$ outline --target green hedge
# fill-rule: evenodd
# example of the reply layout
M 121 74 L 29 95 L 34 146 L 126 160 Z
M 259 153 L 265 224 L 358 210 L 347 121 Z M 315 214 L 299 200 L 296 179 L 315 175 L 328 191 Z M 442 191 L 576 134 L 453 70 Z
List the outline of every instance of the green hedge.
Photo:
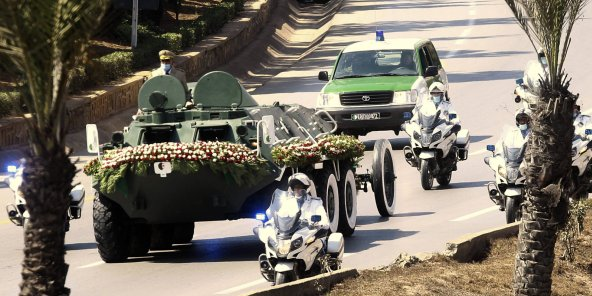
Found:
M 125 52 L 115 52 L 101 57 L 97 59 L 98 65 L 102 70 L 104 77 L 109 80 L 115 80 L 127 75 L 132 72 L 132 64 L 133 52 Z
M 17 92 L 0 92 L 0 118 L 1 118 L 17 114 L 18 106 L 20 99 Z

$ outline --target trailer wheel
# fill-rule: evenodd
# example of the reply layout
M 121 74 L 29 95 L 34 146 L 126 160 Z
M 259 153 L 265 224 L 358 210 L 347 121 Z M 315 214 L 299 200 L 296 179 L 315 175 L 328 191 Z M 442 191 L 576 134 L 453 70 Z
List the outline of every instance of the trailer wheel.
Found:
M 392 157 L 392 149 L 389 141 L 384 139 L 376 141 L 374 147 L 372 169 L 372 187 L 374 194 L 377 208 L 381 216 L 386 217 L 394 215 L 396 200 L 396 183 L 395 166 Z
M 93 224 L 95 239 L 97 243 L 98 251 L 100 256 L 104 262 L 109 263 L 121 262 L 127 259 L 128 255 L 128 247 L 130 234 L 129 219 L 123 210 L 115 203 L 97 192 L 96 196 L 93 203 Z
M 146 255 L 149 251 L 151 235 L 150 232 L 150 225 L 137 223 L 131 225 L 129 247 L 129 256 L 137 257 Z
M 192 242 L 194 233 L 194 223 L 192 222 L 190 223 L 183 223 L 175 224 L 175 226 L 173 238 L 173 243 L 178 244 L 188 244 Z
M 339 204 L 340 208 L 339 215 L 340 213 L 338 231 L 345 236 L 351 236 L 354 232 L 356 226 L 357 214 L 357 192 L 354 174 L 351 169 L 342 170 L 341 179 L 339 182 Z
M 337 232 L 339 223 L 339 208 L 340 210 L 339 201 L 339 188 L 337 180 L 334 174 L 327 169 L 323 169 L 319 175 L 315 179 L 315 183 L 317 187 L 317 191 L 318 197 L 323 200 L 323 204 L 327 213 L 329 221 L 330 227 L 330 232 Z

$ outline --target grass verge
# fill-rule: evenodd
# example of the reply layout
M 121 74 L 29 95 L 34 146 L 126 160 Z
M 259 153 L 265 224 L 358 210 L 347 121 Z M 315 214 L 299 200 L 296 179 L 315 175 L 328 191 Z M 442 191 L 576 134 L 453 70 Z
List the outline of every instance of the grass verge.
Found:
M 431 260 L 406 268 L 391 266 L 382 270 L 362 271 L 360 277 L 336 285 L 328 295 L 512 295 L 514 264 L 514 259 L 516 248 L 516 238 L 494 240 L 489 256 L 481 262 L 466 264 L 456 262 L 443 256 L 438 256 Z M 578 238 L 576 257 L 572 264 L 560 259 L 563 249 L 561 242 L 557 242 L 555 251 L 556 255 L 553 277 L 553 295 L 592 295 L 592 211 L 588 210 L 584 225 L 584 230 Z

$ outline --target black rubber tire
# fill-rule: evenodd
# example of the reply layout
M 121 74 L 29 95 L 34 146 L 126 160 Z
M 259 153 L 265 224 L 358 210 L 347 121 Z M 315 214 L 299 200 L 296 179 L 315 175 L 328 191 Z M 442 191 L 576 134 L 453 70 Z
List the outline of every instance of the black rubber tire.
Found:
M 519 206 L 520 206 L 516 199 L 514 198 L 506 197 L 506 203 L 505 207 L 506 221 L 509 224 L 514 222 L 520 220 L 518 216 Z
M 287 271 L 289 272 L 275 272 L 275 276 L 274 277 L 276 286 L 279 285 L 291 282 L 295 280 L 295 278 L 292 271 Z
M 426 190 L 431 190 L 431 189 L 433 185 L 433 181 L 434 179 L 432 174 L 429 169 L 429 161 L 427 160 L 422 160 L 420 166 L 420 170 L 421 184 L 423 189 Z
M 130 236 L 129 247 L 129 257 L 136 257 L 143 256 L 147 254 L 149 250 L 151 241 L 151 237 L 150 226 L 146 224 L 132 224 L 130 232 L 131 232 Z
M 93 202 L 93 225 L 95 238 L 99 254 L 103 261 L 107 263 L 113 263 L 125 261 L 129 255 L 128 248 L 130 233 L 129 219 L 121 207 L 109 199 L 98 193 Z
M 388 140 L 382 139 L 377 141 L 374 146 L 372 169 L 372 189 L 374 193 L 375 200 L 378 211 L 382 217 L 394 216 L 396 201 L 396 176 L 395 165 L 393 161 L 391 144 Z
M 331 172 L 332 166 L 325 165 L 325 168 L 316 176 L 314 181 L 316 188 L 317 196 L 323 200 L 323 206 L 324 206 L 328 216 L 331 233 L 338 231 L 339 221 L 339 212 L 340 208 L 339 204 L 340 200 L 339 195 L 339 186 L 335 175 Z
M 436 179 L 439 185 L 442 186 L 447 186 L 449 185 L 451 181 L 452 171 L 447 174 L 443 176 L 438 176 Z
M 192 242 L 194 233 L 194 225 L 193 221 L 188 223 L 181 223 L 175 224 L 173 239 L 173 243 L 176 244 L 188 244 Z
M 172 247 L 174 236 L 174 224 L 158 224 L 152 225 L 151 232 L 151 237 L 150 250 L 164 250 L 171 249 Z
M 338 231 L 345 236 L 351 236 L 355 231 L 357 216 L 357 192 L 354 172 L 350 169 L 346 169 L 341 172 L 339 184 L 339 204 L 340 208 L 339 215 L 340 213 Z

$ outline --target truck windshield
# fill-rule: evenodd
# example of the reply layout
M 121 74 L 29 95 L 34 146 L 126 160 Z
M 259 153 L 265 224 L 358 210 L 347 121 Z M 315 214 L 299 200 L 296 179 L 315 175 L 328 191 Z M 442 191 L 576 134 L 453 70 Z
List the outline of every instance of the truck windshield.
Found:
M 372 50 L 368 51 L 347 52 L 341 55 L 336 68 L 334 79 L 366 77 L 383 76 L 417 76 L 418 72 L 413 50 Z

